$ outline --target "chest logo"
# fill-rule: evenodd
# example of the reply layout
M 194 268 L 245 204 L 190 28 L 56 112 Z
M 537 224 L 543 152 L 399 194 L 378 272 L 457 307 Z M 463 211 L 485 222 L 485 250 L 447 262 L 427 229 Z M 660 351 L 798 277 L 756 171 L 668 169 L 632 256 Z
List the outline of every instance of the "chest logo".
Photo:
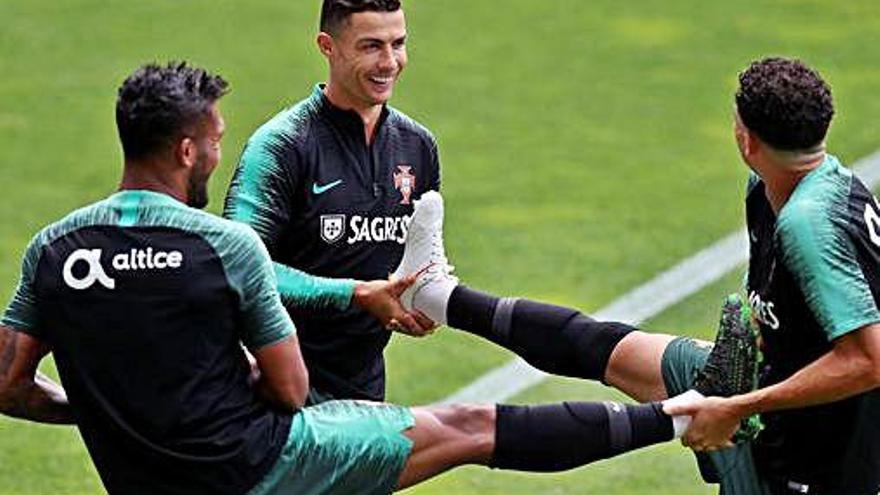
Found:
M 406 205 L 411 204 L 411 197 L 415 189 L 416 181 L 416 177 L 412 172 L 412 167 L 408 165 L 398 165 L 397 167 L 398 171 L 393 174 L 394 186 L 401 194 L 402 198 L 399 204 Z
M 328 191 L 341 184 L 344 182 L 340 179 L 320 186 L 317 182 L 313 182 L 312 191 L 315 195 L 319 195 L 324 193 Z
M 340 239 L 341 239 L 345 231 L 345 214 L 331 214 L 329 215 L 320 215 L 321 238 L 328 243 L 334 243 Z

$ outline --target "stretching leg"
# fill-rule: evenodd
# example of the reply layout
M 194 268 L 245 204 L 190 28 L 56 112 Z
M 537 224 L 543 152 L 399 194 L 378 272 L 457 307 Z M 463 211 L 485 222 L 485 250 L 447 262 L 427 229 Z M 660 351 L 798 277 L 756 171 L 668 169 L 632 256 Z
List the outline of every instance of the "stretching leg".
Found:
M 539 472 L 563 471 L 643 447 L 673 439 L 675 435 L 671 417 L 663 413 L 661 403 L 630 405 L 611 402 L 599 403 L 568 402 L 559 404 L 532 406 L 449 406 L 414 408 L 415 426 L 404 433 L 414 444 L 398 482 L 398 489 L 406 488 L 457 466 L 468 464 L 477 464 L 499 469 Z
M 675 337 L 667 335 L 647 333 L 622 323 L 597 321 L 574 309 L 517 298 L 500 298 L 459 285 L 451 292 L 447 304 L 443 306 L 449 326 L 487 339 L 517 354 L 534 367 L 551 374 L 601 381 L 615 387 L 639 401 L 661 400 L 667 397 L 660 366 L 661 360 L 667 346 Z

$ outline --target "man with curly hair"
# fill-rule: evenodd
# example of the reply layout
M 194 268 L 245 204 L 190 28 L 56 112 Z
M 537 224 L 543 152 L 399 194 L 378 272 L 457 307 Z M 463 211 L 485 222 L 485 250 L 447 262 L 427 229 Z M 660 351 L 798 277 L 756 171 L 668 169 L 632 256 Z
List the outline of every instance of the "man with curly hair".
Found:
M 667 407 L 667 412 L 694 417 L 684 441 L 697 452 L 704 478 L 720 483 L 724 495 L 773 495 L 797 493 L 832 495 L 876 495 L 880 487 L 880 330 L 880 205 L 863 183 L 826 151 L 825 138 L 834 112 L 831 91 L 819 74 L 798 60 L 769 58 L 755 62 L 741 73 L 735 100 L 735 137 L 744 162 L 751 169 L 746 202 L 751 254 L 745 291 L 760 332 L 764 359 L 755 392 L 747 388 L 749 353 L 740 351 L 742 340 L 727 332 L 731 319 L 722 318 L 722 331 L 709 360 L 711 346 L 690 339 L 644 332 L 624 324 L 595 321 L 577 311 L 517 298 L 500 298 L 465 287 L 450 272 L 442 241 L 442 199 L 432 192 L 417 204 L 403 261 L 397 273 L 403 275 L 420 266 L 430 266 L 402 296 L 405 307 L 423 312 L 429 318 L 483 337 L 509 349 L 545 372 L 606 382 L 638 400 L 661 400 L 693 388 L 720 396 L 717 384 L 733 378 L 742 384 L 732 397 L 710 397 L 687 407 Z M 751 442 L 726 449 L 741 423 L 750 437 L 757 433 L 756 413 L 766 428 Z M 728 304 L 724 313 L 743 311 Z
M 754 63 L 740 75 L 740 86 L 736 95 L 735 136 L 743 160 L 753 172 L 748 183 L 746 209 L 751 254 L 746 288 L 761 330 L 765 360 L 758 391 L 726 399 L 711 398 L 696 407 L 679 410 L 695 416 L 686 444 L 713 445 L 730 436 L 742 417 L 759 412 L 766 427 L 750 448 L 759 481 L 773 493 L 876 494 L 880 488 L 880 389 L 880 310 L 880 206 L 866 186 L 826 150 L 825 137 L 834 113 L 831 90 L 818 73 L 798 60 L 770 58 Z

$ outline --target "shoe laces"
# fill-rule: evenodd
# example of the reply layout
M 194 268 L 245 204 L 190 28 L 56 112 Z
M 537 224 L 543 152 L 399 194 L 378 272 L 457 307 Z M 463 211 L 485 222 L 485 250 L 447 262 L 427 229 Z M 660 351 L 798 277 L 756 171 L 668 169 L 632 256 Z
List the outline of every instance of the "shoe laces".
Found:
M 442 233 L 442 228 L 438 228 L 431 236 L 431 247 L 429 260 L 430 264 L 426 271 L 429 273 L 448 275 L 454 271 L 454 266 L 450 265 L 446 256 Z

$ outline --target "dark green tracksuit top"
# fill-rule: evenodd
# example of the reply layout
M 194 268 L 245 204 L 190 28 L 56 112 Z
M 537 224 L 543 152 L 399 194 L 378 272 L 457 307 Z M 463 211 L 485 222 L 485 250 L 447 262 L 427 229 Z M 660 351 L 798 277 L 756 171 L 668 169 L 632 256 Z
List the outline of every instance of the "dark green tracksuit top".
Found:
M 404 239 L 414 202 L 424 191 L 440 189 L 439 161 L 436 143 L 429 131 L 408 117 L 389 107 L 384 108 L 372 143 L 367 146 L 363 123 L 356 113 L 335 108 L 323 94 L 320 84 L 308 98 L 278 114 L 255 132 L 246 145 L 229 190 L 224 216 L 251 225 L 264 241 L 275 263 L 282 298 L 296 325 L 313 388 L 323 397 L 383 400 L 385 391 L 383 350 L 391 334 L 366 312 L 350 305 L 353 280 L 386 279 L 402 258 Z

